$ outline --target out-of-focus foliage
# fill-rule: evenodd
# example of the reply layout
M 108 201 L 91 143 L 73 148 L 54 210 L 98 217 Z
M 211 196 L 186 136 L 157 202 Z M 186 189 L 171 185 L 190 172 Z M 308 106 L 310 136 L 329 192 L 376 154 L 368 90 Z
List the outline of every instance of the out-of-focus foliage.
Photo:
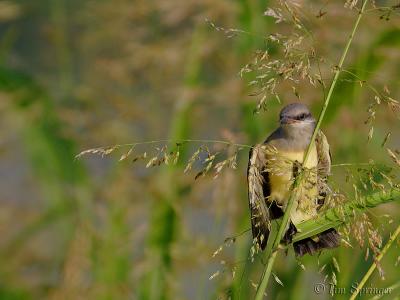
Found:
M 36 1 L 9 0 L 0 2 L 0 130 L 2 138 L 0 142 L 0 233 L 0 299 L 230 299 L 251 299 L 262 268 L 261 257 L 256 257 L 253 263 L 247 259 L 251 243 L 245 172 L 247 161 L 247 148 L 238 153 L 236 170 L 227 167 L 213 180 L 215 170 L 194 180 L 203 166 L 196 161 L 189 172 L 184 172 L 187 162 L 202 143 L 169 144 L 170 149 L 181 152 L 176 165 L 145 168 L 148 162 L 165 143 L 136 146 L 125 160 L 118 160 L 130 147 L 102 158 L 94 155 L 77 161 L 74 156 L 84 149 L 117 144 L 163 139 L 215 139 L 250 145 L 263 140 L 277 125 L 277 113 L 281 106 L 273 94 L 265 97 L 267 111 L 252 114 L 261 98 L 250 83 L 256 79 L 254 73 L 246 73 L 241 79 L 240 71 L 268 48 L 272 59 L 282 57 L 279 46 L 268 43 L 271 34 L 290 35 L 293 26 L 276 20 L 270 10 L 280 4 L 274 1 L 239 0 L 137 1 L 122 0 L 110 1 L 78 0 Z M 357 166 L 333 166 L 331 184 L 349 197 L 372 192 L 377 186 L 364 186 L 367 178 L 373 178 L 376 183 L 387 182 L 386 175 L 398 176 L 398 166 L 388 152 L 398 156 L 400 136 L 398 113 L 385 103 L 378 105 L 372 87 L 394 99 L 399 98 L 400 59 L 399 44 L 400 19 L 396 9 L 387 21 L 387 10 L 380 11 L 369 6 L 345 65 L 348 72 L 341 77 L 322 127 L 331 145 L 334 164 L 362 164 Z M 353 245 L 296 261 L 291 251 L 278 257 L 275 278 L 268 290 L 272 299 L 329 299 L 329 293 L 316 294 L 314 286 L 326 279 L 348 289 L 362 277 L 373 259 L 354 241 L 348 241 Z M 344 7 L 343 1 L 295 1 L 304 25 L 312 34 L 308 46 L 314 48 L 319 60 L 321 81 L 327 86 L 357 12 Z M 283 103 L 303 100 L 318 114 L 324 94 L 318 85 L 285 83 L 279 87 L 278 94 Z M 399 218 L 398 203 L 382 205 L 371 212 L 372 227 L 378 230 L 385 241 Z M 387 287 L 395 284 L 399 274 L 398 241 L 381 262 L 386 280 L 382 281 L 377 273 L 371 279 L 372 287 Z M 207 144 L 212 152 L 219 151 L 224 158 L 235 155 L 236 147 Z M 388 7 L 397 4 L 390 1 L 377 1 L 376 5 Z M 400 293 L 398 289 L 384 299 L 392 299 Z M 147 158 L 134 160 L 146 152 Z

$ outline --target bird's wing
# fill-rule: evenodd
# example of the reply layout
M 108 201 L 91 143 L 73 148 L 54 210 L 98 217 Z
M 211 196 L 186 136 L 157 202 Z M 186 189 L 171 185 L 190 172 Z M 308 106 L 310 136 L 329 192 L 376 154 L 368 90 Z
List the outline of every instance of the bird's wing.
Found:
M 331 166 L 331 157 L 330 148 L 326 137 L 322 131 L 320 130 L 317 135 L 316 140 L 315 139 L 316 144 L 318 159 L 318 166 L 317 170 L 318 184 L 319 197 L 317 201 L 319 205 L 318 209 L 320 209 L 324 203 L 326 197 L 329 193 L 330 189 L 327 183 L 327 178 L 330 174 Z
M 315 140 L 317 150 L 318 160 L 318 177 L 324 179 L 326 179 L 329 174 L 330 174 L 331 166 L 331 160 L 330 147 L 328 143 L 327 139 L 323 132 L 320 130 L 317 135 L 316 138 L 316 142 Z
M 269 195 L 269 185 L 266 180 L 268 177 L 265 172 L 266 164 L 265 146 L 261 145 L 255 145 L 251 150 L 249 154 L 249 160 L 247 172 L 248 186 L 248 196 L 251 215 L 251 219 L 253 238 L 254 242 L 263 250 L 266 246 L 268 237 L 270 230 L 270 216 L 268 207 L 266 203 L 266 199 Z

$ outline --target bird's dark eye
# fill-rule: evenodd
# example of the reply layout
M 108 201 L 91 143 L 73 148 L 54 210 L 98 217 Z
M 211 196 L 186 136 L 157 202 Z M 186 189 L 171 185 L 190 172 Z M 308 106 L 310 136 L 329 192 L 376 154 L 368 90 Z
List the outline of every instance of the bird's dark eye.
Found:
M 304 113 L 300 115 L 296 118 L 299 120 L 303 120 L 308 116 Z

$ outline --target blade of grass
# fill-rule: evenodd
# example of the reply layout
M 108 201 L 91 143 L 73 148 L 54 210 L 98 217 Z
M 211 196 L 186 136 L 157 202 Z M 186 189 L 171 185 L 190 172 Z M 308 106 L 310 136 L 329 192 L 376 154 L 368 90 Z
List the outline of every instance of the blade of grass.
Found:
M 291 189 L 291 192 L 282 222 L 277 235 L 273 243 L 272 252 L 268 257 L 268 261 L 263 274 L 256 293 L 255 299 L 260 300 L 263 298 L 270 276 L 280 242 L 288 225 L 290 212 L 293 206 L 297 192 L 297 188 L 301 183 L 303 176 L 303 171 L 295 179 Z M 340 74 L 345 59 L 363 14 L 365 8 L 368 1 L 366 0 L 362 3 L 362 7 L 357 18 L 350 36 L 345 47 L 335 72 L 333 80 L 325 100 L 309 145 L 303 161 L 303 167 L 305 166 L 314 144 L 315 138 L 319 130 L 334 89 Z

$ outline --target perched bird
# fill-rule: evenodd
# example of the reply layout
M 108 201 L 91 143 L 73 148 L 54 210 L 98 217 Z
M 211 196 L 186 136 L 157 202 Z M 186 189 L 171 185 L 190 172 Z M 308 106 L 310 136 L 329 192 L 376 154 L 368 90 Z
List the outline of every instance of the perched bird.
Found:
M 279 118 L 280 126 L 266 139 L 264 143 L 255 145 L 250 151 L 247 174 L 248 184 L 248 193 L 253 237 L 255 244 L 264 250 L 266 246 L 271 227 L 271 220 L 282 217 L 286 208 L 295 174 L 302 168 L 302 163 L 314 130 L 316 122 L 306 105 L 299 103 L 293 103 L 286 106 L 281 110 Z M 297 232 L 296 225 L 305 221 L 316 217 L 324 201 L 328 188 L 326 183 L 328 174 L 330 173 L 331 159 L 328 142 L 324 134 L 319 131 L 305 166 L 305 179 L 301 181 L 290 216 L 290 222 L 284 237 L 284 242 L 290 242 L 293 235 Z M 323 248 L 333 248 L 338 246 L 341 238 L 335 229 L 330 229 L 316 236 L 299 241 L 293 244 L 296 255 L 301 256 L 308 253 L 312 255 Z

